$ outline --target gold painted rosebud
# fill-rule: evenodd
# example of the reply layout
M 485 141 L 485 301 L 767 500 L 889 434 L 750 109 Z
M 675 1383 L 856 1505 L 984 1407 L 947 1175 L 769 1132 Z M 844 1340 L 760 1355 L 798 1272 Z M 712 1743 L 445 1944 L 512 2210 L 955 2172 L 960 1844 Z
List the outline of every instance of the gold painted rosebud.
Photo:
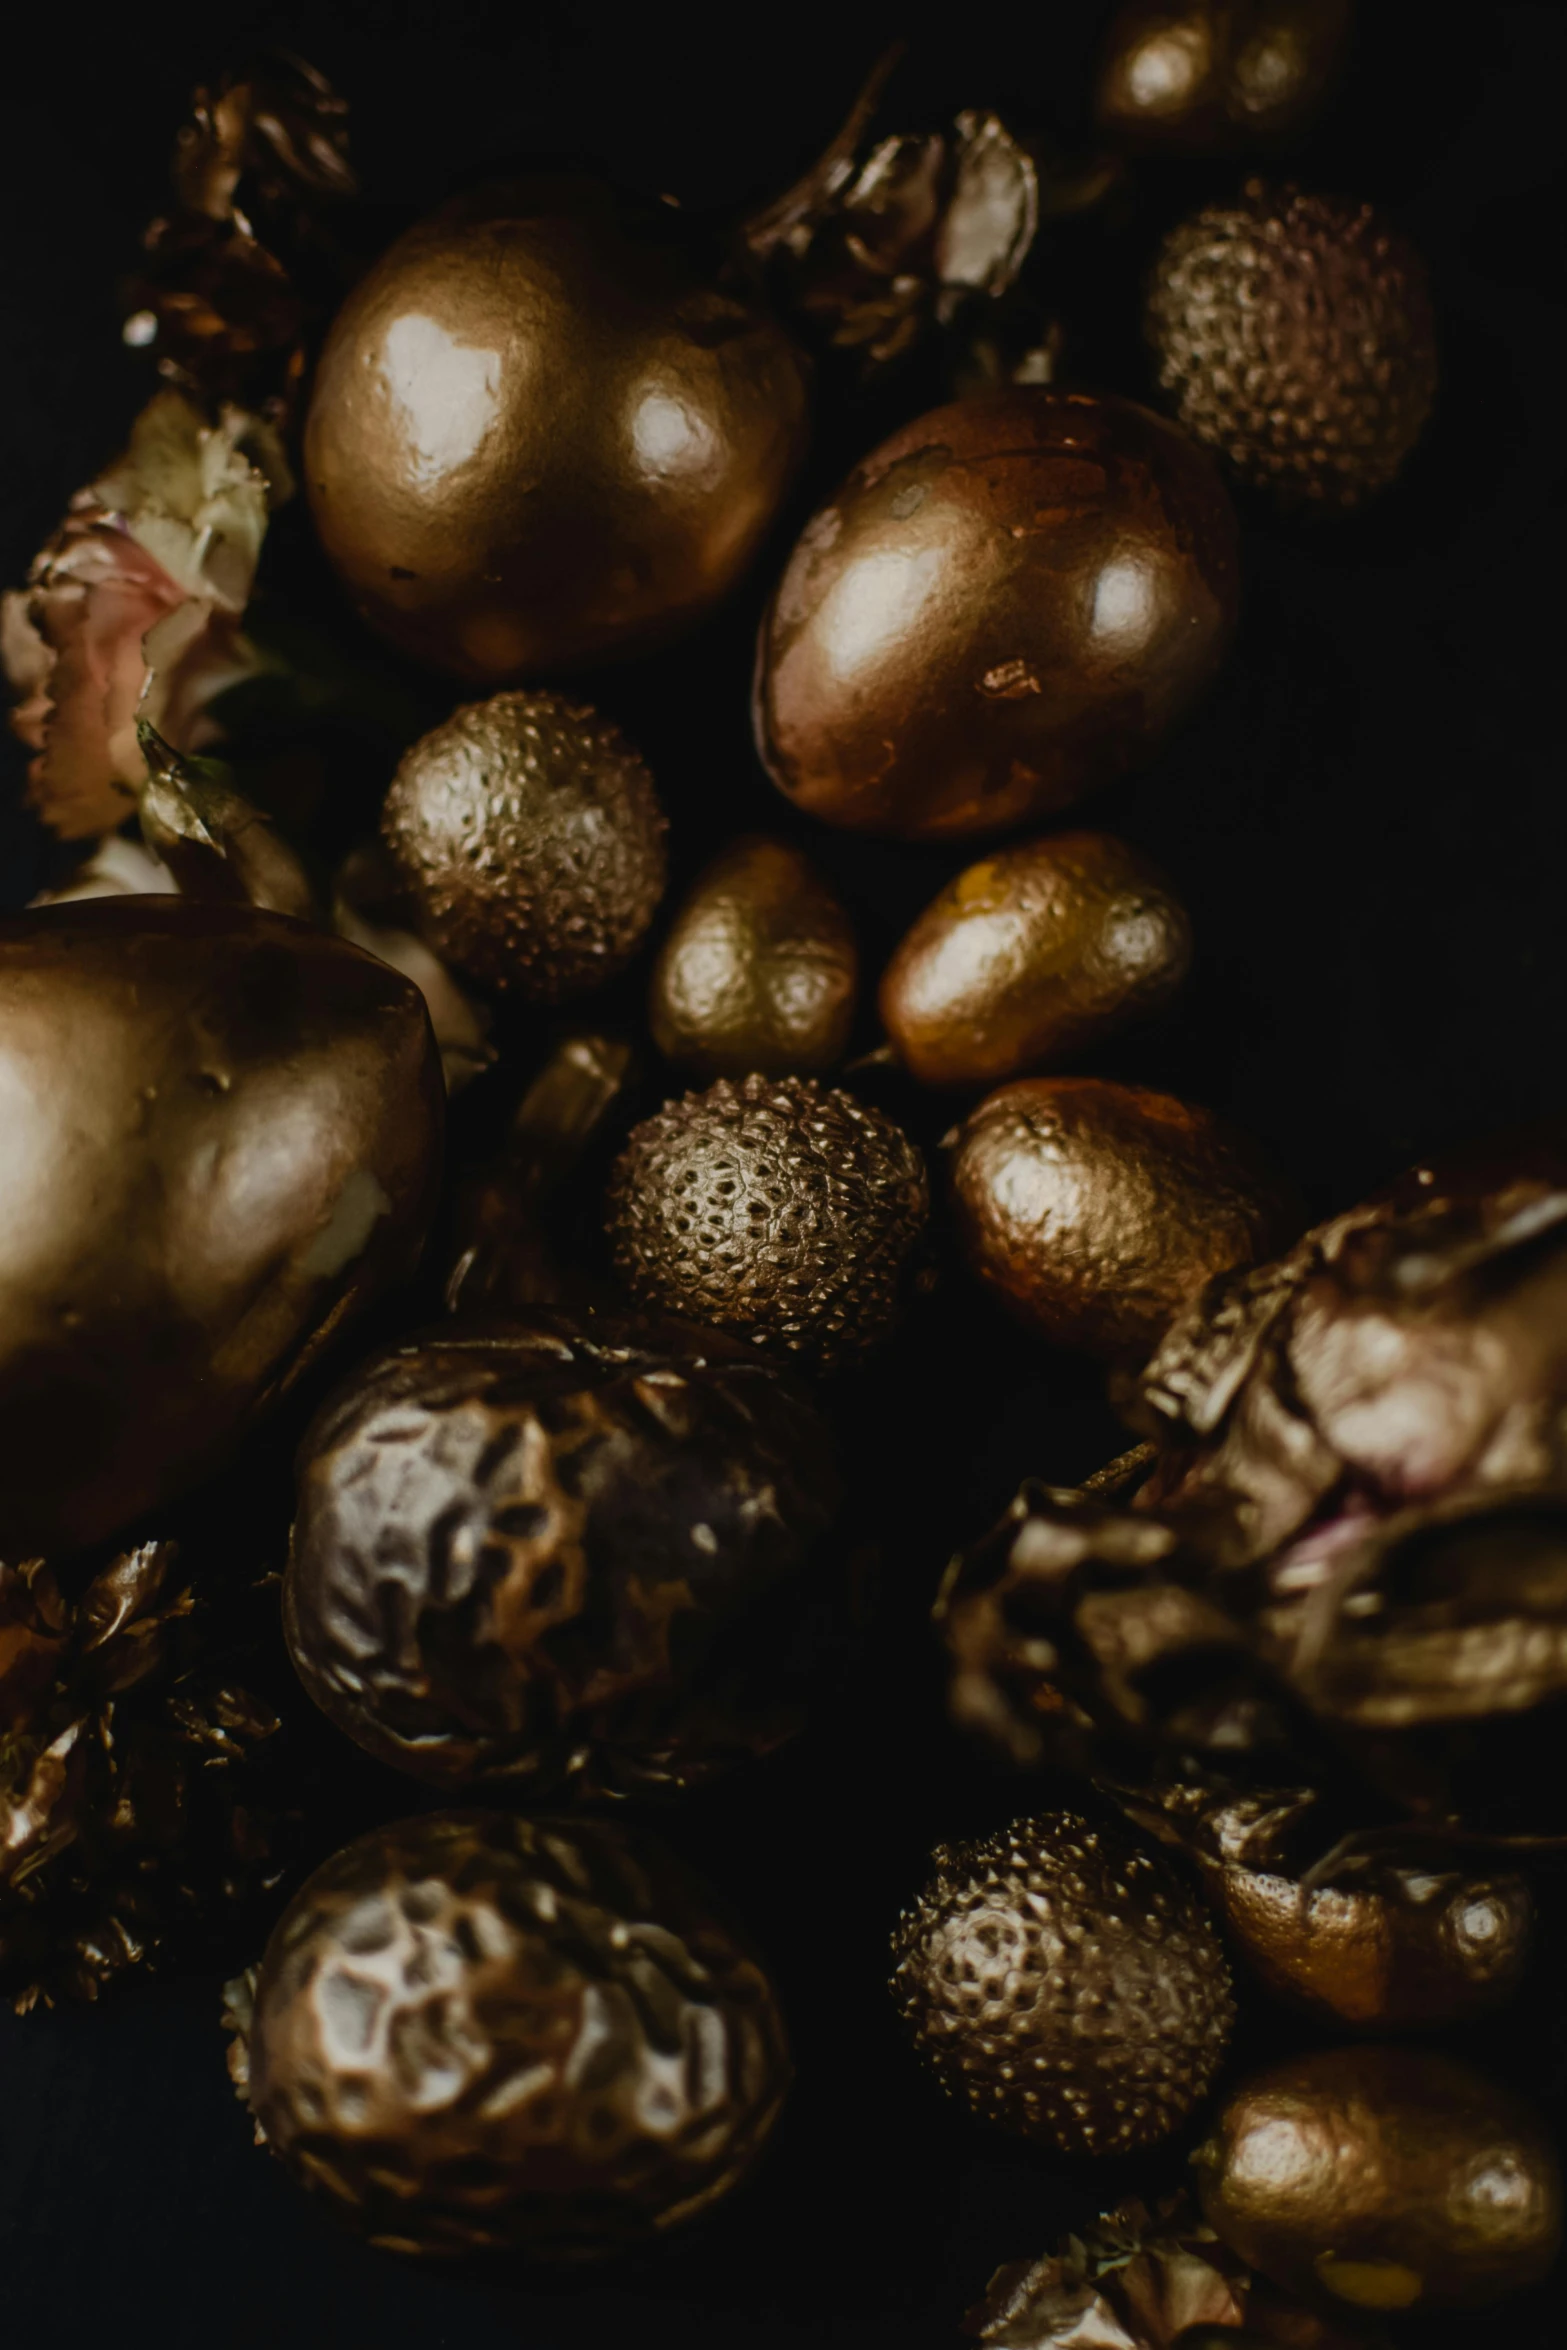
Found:
M 461 708 L 404 754 L 383 808 L 381 833 L 430 945 L 476 983 L 536 1003 L 554 1003 L 585 992 L 615 976 L 635 953 L 652 919 L 666 882 L 665 820 L 648 768 L 617 728 L 590 708 L 549 692 L 517 692 Z
M 805 438 L 807 363 L 784 329 L 746 289 L 719 285 L 689 250 L 677 216 L 633 220 L 591 181 L 540 177 L 461 198 L 405 234 L 367 273 L 342 307 L 319 362 L 305 437 L 305 479 L 320 540 L 364 618 L 411 656 L 483 687 L 624 652 L 668 636 L 721 601 L 753 559 L 794 474 Z
M 834 825 L 903 839 L 952 839 L 995 832 L 1052 814 L 1154 753 L 1212 680 L 1227 650 L 1238 607 L 1238 541 L 1233 511 L 1211 460 L 1188 437 L 1142 408 L 1108 396 L 1015 386 L 976 395 L 916 420 L 866 458 L 800 537 L 762 625 L 753 708 L 759 752 L 775 783 L 802 809 Z
M 1558 2154 L 1541 2122 L 1526 2104 L 1471 2067 L 1431 2051 L 1363 2045 L 1288 2059 L 1251 2078 L 1229 2098 L 1209 2139 L 1193 2157 L 1207 2222 L 1242 2257 L 1287 2289 L 1342 2311 L 1405 2312 L 1477 2307 L 1543 2277 L 1557 2256 L 1562 2233 L 1562 2183 Z
M 1292 1207 L 1287 1192 L 1254 1144 L 1207 1111 L 1162 1094 L 1096 1077 L 1022 1079 L 986 1097 L 961 1128 L 952 1159 L 951 1182 L 960 1245 L 977 1278 L 1014 1314 L 1049 1342 L 1111 1359 L 1146 1355 L 1181 1308 L 1211 1275 L 1271 1255 L 1288 1231 Z
M 654 1039 L 664 1056 L 701 1078 L 824 1074 L 841 1060 L 848 1043 L 858 979 L 858 953 L 848 914 L 809 861 L 787 843 L 748 836 L 729 845 L 700 876 L 678 912 L 653 972 L 648 1013 Z
M 422 997 L 406 980 L 358 949 L 281 915 L 184 899 L 117 897 L 34 910 L 0 924 L 0 1557 L 63 1556 L 109 1533 L 218 1466 L 260 1410 L 287 1387 L 345 1322 L 413 1266 L 435 1203 L 443 1125 L 442 1076 Z
M 917 920 L 888 964 L 880 987 L 880 1015 L 897 1056 L 916 1078 L 931 1085 L 991 1085 L 1077 1054 L 1168 1003 L 1182 983 L 1191 958 L 1191 921 L 1167 881 L 1137 852 L 1110 835 L 1079 831 L 1002 851 L 957 875 Z

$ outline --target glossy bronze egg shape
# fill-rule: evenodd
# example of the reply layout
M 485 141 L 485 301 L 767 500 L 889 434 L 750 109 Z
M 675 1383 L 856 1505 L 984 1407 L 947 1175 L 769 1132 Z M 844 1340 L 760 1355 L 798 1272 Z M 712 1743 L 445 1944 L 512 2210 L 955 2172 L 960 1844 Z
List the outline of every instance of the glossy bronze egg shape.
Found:
M 787 1376 L 708 1331 L 540 1310 L 499 1323 L 452 1323 L 373 1357 L 321 1410 L 300 1451 L 296 1520 L 284 1593 L 285 1637 L 306 1690 L 338 1725 L 378 1759 L 447 1788 L 502 1782 L 522 1792 L 566 1784 L 585 1795 L 683 1790 L 779 1744 L 801 1726 L 808 1692 L 811 1619 L 825 1599 L 825 1545 L 838 1490 L 831 1438 L 820 1416 Z
M 285 916 L 176 899 L 120 897 L 31 911 L 0 923 L 0 1557 L 59 1556 L 103 1536 L 215 1468 L 258 1412 L 294 1380 L 332 1334 L 413 1265 L 435 1204 L 445 1110 L 440 1067 L 421 995 L 373 957 Z
M 962 1127 L 951 1159 L 951 1186 L 960 1245 L 974 1273 L 1014 1314 L 1051 1343 L 1111 1359 L 1146 1356 L 1186 1300 L 1214 1273 L 1272 1255 L 1290 1228 L 1289 1197 L 1254 1145 L 1210 1113 L 1164 1094 L 1095 1077 L 1022 1079 L 987 1096 Z
M 1255 1975 L 1279 1997 L 1360 2028 L 1394 2031 L 1453 2023 L 1499 2005 L 1516 1989 L 1530 1954 L 1535 1910 L 1526 1882 L 1514 1874 L 1465 1875 L 1455 1871 L 1408 1871 L 1375 1885 L 1307 1888 L 1288 1875 L 1203 1858 L 1203 1874 L 1234 1948 Z
M 840 1061 L 848 1044 L 858 980 L 858 950 L 847 913 L 806 857 L 785 842 L 750 835 L 731 844 L 703 872 L 681 906 L 654 968 L 648 1011 L 654 1040 L 665 1057 L 701 1078 L 824 1074 Z
M 1003 850 L 957 875 L 917 920 L 890 960 L 879 990 L 882 1021 L 897 1056 L 916 1078 L 931 1085 L 991 1085 L 1074 1055 L 1168 1003 L 1185 978 L 1192 952 L 1190 919 L 1171 887 L 1150 863 L 1114 836 L 1079 831 Z
M 918 1273 L 930 1202 L 921 1152 L 891 1119 L 845 1092 L 800 1079 L 765 1080 L 754 1076 L 670 1103 L 634 1130 L 610 1180 L 608 1227 L 618 1275 L 636 1301 L 650 1312 L 679 1315 L 815 1370 L 829 1371 L 858 1360 L 889 1336 Z
M 665 819 L 648 769 L 617 727 L 590 708 L 550 692 L 508 692 L 460 709 L 405 753 L 382 808 L 381 833 L 426 938 L 456 968 L 482 986 L 535 1003 L 553 1003 L 590 990 L 616 975 L 639 946 L 661 898 L 666 876 Z
M 1201 1902 L 1164 1854 L 1121 1826 L 1097 1826 L 1064 1811 L 1025 1820 L 975 1843 L 937 1848 L 932 1879 L 895 1931 L 893 1994 L 918 2049 L 946 2089 L 977 2117 L 1070 2154 L 1116 2155 L 1155 2143 L 1175 2129 L 1205 2093 L 1229 2036 L 1234 2010 L 1221 1948 Z
M 774 518 L 803 448 L 806 410 L 805 361 L 782 328 L 747 292 L 718 288 L 686 254 L 676 222 L 634 224 L 589 182 L 541 178 L 464 197 L 413 229 L 390 248 L 349 295 L 321 354 L 305 434 L 304 475 L 321 543 L 365 619 L 413 657 L 482 686 L 617 654 L 665 637 L 709 610 L 738 582 Z
M 1424 428 L 1436 393 L 1438 352 L 1424 262 L 1407 240 L 1369 206 L 1251 180 L 1236 203 L 1209 206 L 1175 228 L 1159 252 L 1144 319 L 1163 389 L 1185 430 L 1217 453 L 1235 477 L 1285 504 L 1330 511 L 1352 508 L 1396 478 Z
M 1476 2306 L 1535 2281 L 1549 2269 L 1561 2244 L 1562 2186 L 1558 2154 L 1539 2119 L 1522 2102 L 1469 2066 L 1426 2050 L 1361 2045 L 1288 2059 L 1253 2077 L 1232 2094 L 1194 2163 L 1207 2222 L 1243 2258 L 1287 2289 L 1341 2310 L 1400 2312 Z
M 755 692 L 757 746 L 774 780 L 801 808 L 839 826 L 910 839 L 961 838 L 1052 814 L 1153 752 L 1216 673 L 1237 617 L 1238 544 L 1229 501 L 1205 453 L 1151 413 L 1117 398 L 1011 386 L 938 410 L 905 427 L 864 462 L 803 532 L 762 625 Z
M 660 2238 L 729 2193 L 751 2170 L 772 2129 L 791 2075 L 784 2029 L 767 1974 L 714 1912 L 703 1887 L 653 1841 L 611 1824 L 459 1812 L 424 1815 L 365 1835 L 315 1872 L 272 1933 L 255 1990 L 246 2057 L 249 2098 L 266 2141 L 294 2176 L 349 2224 L 389 2250 L 440 2256 L 505 2245 L 557 2260 L 606 2255 Z
M 1351 14 L 1350 0 L 1157 0 L 1132 0 L 1117 11 L 1107 37 L 1096 93 L 1097 120 L 1118 142 L 1147 152 L 1213 153 L 1258 146 L 1287 137 L 1308 122 L 1327 93 L 1345 47 Z

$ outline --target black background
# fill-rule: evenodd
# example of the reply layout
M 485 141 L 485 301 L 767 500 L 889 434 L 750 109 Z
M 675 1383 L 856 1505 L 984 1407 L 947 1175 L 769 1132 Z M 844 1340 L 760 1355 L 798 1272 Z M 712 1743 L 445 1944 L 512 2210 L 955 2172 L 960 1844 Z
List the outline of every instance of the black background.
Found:
M 1362 518 L 1334 528 L 1286 527 L 1246 510 L 1247 615 L 1221 688 L 1161 761 L 1094 810 L 1163 860 L 1194 908 L 1202 962 L 1182 1017 L 1118 1053 L 1114 1067 L 1204 1098 L 1264 1136 L 1320 1213 L 1444 1142 L 1559 1107 L 1564 1012 L 1560 576 L 1567 319 L 1560 181 L 1567 11 L 1369 5 L 1345 88 L 1293 167 L 1310 182 L 1382 201 L 1430 257 L 1444 338 L 1441 407 L 1406 481 Z M 999 2261 L 1029 2257 L 1099 2201 L 1178 2178 L 1182 2155 L 1092 2178 L 968 2131 L 931 2093 L 899 2045 L 882 1986 L 886 1930 L 935 1837 L 988 1825 L 1032 1796 L 993 1778 L 944 1731 L 926 1610 L 948 1549 L 992 1518 L 1024 1472 L 1070 1480 L 1116 1444 L 1095 1384 L 1006 1330 L 952 1278 L 886 1368 L 834 1402 L 879 1555 L 879 1615 L 867 1658 L 803 1746 L 670 1822 L 671 1835 L 718 1879 L 776 1965 L 797 2038 L 799 2088 L 761 2179 L 695 2242 L 604 2282 L 417 2271 L 341 2239 L 250 2141 L 223 2070 L 214 1972 L 135 1989 L 92 2011 L 0 2018 L 0 2324 L 18 2340 L 75 2345 L 141 2329 L 168 2343 L 445 2344 L 760 2350 L 805 2343 L 936 2350 Z M 774 190 L 822 143 L 884 40 L 914 33 L 889 118 L 995 104 L 1017 123 L 1074 124 L 1101 8 L 957 9 L 942 27 L 858 5 L 696 11 L 364 2 L 303 10 L 33 10 L 0 91 L 5 234 L 0 243 L 0 577 L 16 582 L 70 493 L 111 455 L 150 384 L 118 339 L 115 285 L 164 192 L 168 149 L 192 85 L 266 40 L 291 42 L 352 100 L 356 162 L 389 223 L 529 150 L 574 150 L 690 205 L 732 205 Z M 791 826 L 748 747 L 747 646 L 763 584 L 694 645 L 592 689 L 641 739 L 662 782 L 682 871 L 743 825 Z M 1232 165 L 1149 171 L 1109 221 L 1053 260 L 1078 377 L 1139 391 L 1137 281 L 1161 224 L 1239 175 Z M 812 834 L 812 848 L 852 897 L 871 967 L 954 861 Z M 1522 2007 L 1469 2044 L 1562 2115 L 1567 2109 L 1567 2018 L 1558 2014 L 1559 1936 Z M 800 507 L 937 386 L 915 371 L 865 407 L 831 406 Z M 280 526 L 263 587 L 353 641 L 297 530 Z M 44 869 L 10 752 L 0 799 L 5 905 L 23 903 Z M 1493 2324 L 1520 2350 L 1563 2339 L 1550 2287 Z M 340 826 L 386 770 L 363 740 L 344 743 Z M 1237 2057 L 1301 2034 L 1253 2015 Z M 933 1145 L 948 1113 L 888 1096 Z M 463 1114 L 474 1137 L 501 1095 L 494 1086 Z M 440 714 L 440 688 L 407 678 L 418 711 Z M 1435 2345 L 1473 2336 L 1428 2322 L 1408 2337 Z

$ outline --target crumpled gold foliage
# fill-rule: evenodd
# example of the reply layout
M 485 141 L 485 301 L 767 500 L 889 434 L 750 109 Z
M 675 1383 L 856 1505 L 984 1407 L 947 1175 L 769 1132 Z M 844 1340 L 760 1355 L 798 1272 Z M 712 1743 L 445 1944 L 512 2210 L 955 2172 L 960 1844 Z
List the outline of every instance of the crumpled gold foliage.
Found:
M 215 426 L 181 393 L 165 389 L 138 416 L 126 451 L 99 480 L 73 497 L 66 517 L 32 564 L 26 589 L 8 592 L 0 605 L 0 658 L 19 701 L 10 717 L 12 729 L 35 753 L 29 768 L 29 798 L 46 825 L 64 839 L 84 839 L 115 830 L 131 815 L 146 771 L 136 732 L 138 718 L 149 721 L 183 750 L 198 749 L 211 732 L 206 706 L 258 665 L 240 629 L 268 522 L 269 505 L 289 487 L 275 436 L 243 410 L 227 408 Z
M 866 136 L 897 53 L 893 51 L 878 67 L 838 136 L 792 188 L 745 224 L 743 239 L 753 259 L 768 269 L 784 307 L 831 345 L 854 353 L 869 371 L 907 352 L 932 322 L 946 325 L 973 296 L 999 297 L 1012 286 L 1032 247 L 1039 222 L 1039 176 L 1033 156 L 993 113 L 961 112 L 949 131 L 897 134 L 868 145 Z
M 247 1804 L 236 1768 L 280 1727 L 274 1712 L 202 1655 L 202 1610 L 175 1577 L 173 1546 L 155 1541 L 113 1558 L 72 1602 L 43 1561 L 0 1565 L 0 1983 L 20 2011 L 62 1996 L 90 1999 L 124 1968 L 157 1960 L 171 1948 L 183 1916 L 205 1914 L 272 1882 L 267 1814 Z
M 1000 1525 L 951 1568 L 938 1610 L 954 1660 L 953 1711 L 1024 1766 L 1051 1757 L 1132 1786 L 1200 1764 L 1227 1777 L 1331 1790 L 1347 1831 L 1403 1818 L 1506 1838 L 1567 1832 L 1557 1759 L 1567 1738 L 1567 1140 L 1548 1132 L 1411 1174 L 1361 1207 L 1318 1228 L 1277 1264 L 1219 1279 L 1177 1324 L 1126 1394 L 1131 1418 L 1155 1440 L 1139 1490 L 1118 1500 L 1028 1484 Z
M 1296 2350 L 1370 2350 L 1367 2336 L 1350 2335 L 1254 2281 L 1245 2266 L 1197 2216 L 1188 2198 L 1176 2195 L 1150 2211 L 1141 2201 L 1128 2200 L 1039 2260 L 1008 2265 L 996 2272 L 984 2301 L 968 2313 L 964 2333 L 995 2350 L 1171 2350 L 1187 2328 L 1206 2326 L 1244 2334 L 1244 2343 L 1294 2345 Z
M 128 293 L 127 341 L 154 350 L 166 378 L 208 396 L 287 408 L 302 379 L 305 341 L 314 318 L 349 271 L 327 226 L 333 211 L 358 193 L 347 155 L 346 105 L 320 73 L 298 57 L 278 52 L 225 77 L 214 93 L 199 87 L 176 145 L 173 172 L 176 207 L 150 224 L 144 239 L 144 262 Z

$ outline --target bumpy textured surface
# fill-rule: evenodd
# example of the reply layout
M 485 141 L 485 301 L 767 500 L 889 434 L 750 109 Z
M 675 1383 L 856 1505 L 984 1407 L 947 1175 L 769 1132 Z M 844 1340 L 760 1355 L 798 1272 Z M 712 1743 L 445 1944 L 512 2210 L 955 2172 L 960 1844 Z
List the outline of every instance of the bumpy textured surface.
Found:
M 701 1888 L 658 1846 L 608 1824 L 550 1822 L 481 1812 L 426 1815 L 361 1837 L 309 1879 L 273 1933 L 260 1972 L 242 2065 L 259 2128 L 289 2169 L 383 2247 L 417 2253 L 453 2253 L 505 2243 L 560 2257 L 592 2255 L 661 2234 L 729 2191 L 751 2167 L 776 2117 L 791 2071 L 781 2020 L 765 1972 L 709 1912 Z
M 1251 180 L 1238 204 L 1205 208 L 1174 231 L 1159 256 L 1148 302 L 1147 327 L 1157 355 L 1160 381 L 1188 432 L 1224 456 L 1239 476 L 1288 500 L 1346 509 L 1391 481 L 1415 444 L 1433 402 L 1437 371 L 1433 322 L 1423 263 L 1408 243 L 1370 208 Z
M 382 831 L 431 943 L 476 982 L 537 1002 L 556 1002 L 609 980 L 633 954 L 651 920 L 665 883 L 665 822 L 648 769 L 616 727 L 588 707 L 549 692 L 506 693 L 460 709 L 405 754 L 383 808 Z
M 823 1370 L 860 1356 L 891 1328 L 928 1212 L 928 1184 L 918 1149 L 895 1123 L 843 1092 L 793 1078 L 775 1082 L 752 1076 L 737 1084 L 724 1080 L 668 1106 L 635 1129 L 614 1173 L 608 1204 L 617 1271 L 643 1305 L 731 1331 L 753 1345 L 787 1352 Z
M 688 1785 L 778 1743 L 800 1725 L 826 1577 L 812 1573 L 837 1500 L 831 1440 L 821 1417 L 785 1375 L 707 1332 L 598 1318 L 591 1329 L 546 1309 L 501 1324 L 453 1324 L 379 1355 L 328 1403 L 305 1441 L 284 1612 L 289 1648 L 308 1691 L 339 1726 L 380 1759 L 451 1788 L 483 1780 L 617 1792 Z
M 1070 2154 L 1117 2154 L 1154 2143 L 1174 2130 L 1204 2094 L 1228 2038 L 1234 2010 L 1220 1945 L 1203 1908 L 1168 1861 L 1130 1835 L 1063 1812 L 1022 1821 L 981 1841 L 936 1850 L 933 1877 L 895 1932 L 893 1994 L 921 2053 L 948 2091 L 980 2118 Z

